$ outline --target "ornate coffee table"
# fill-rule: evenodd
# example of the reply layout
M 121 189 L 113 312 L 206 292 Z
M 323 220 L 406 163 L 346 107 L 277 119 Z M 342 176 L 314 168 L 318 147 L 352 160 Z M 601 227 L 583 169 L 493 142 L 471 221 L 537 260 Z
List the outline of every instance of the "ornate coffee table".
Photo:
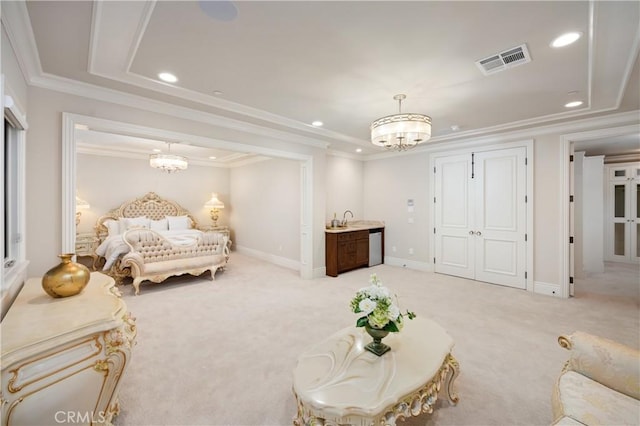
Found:
M 451 353 L 454 341 L 438 323 L 419 317 L 412 320 L 407 320 L 401 333 L 391 333 L 382 341 L 391 347 L 391 351 L 379 357 L 363 349 L 372 340 L 363 328 L 349 327 L 312 346 L 299 356 L 293 375 L 293 390 L 297 403 L 297 414 L 293 421 L 296 426 L 316 424 L 393 425 L 397 420 L 432 412 L 441 386 L 445 385 L 447 397 L 454 406 L 459 400 L 453 389 L 453 383 L 459 372 L 459 365 Z

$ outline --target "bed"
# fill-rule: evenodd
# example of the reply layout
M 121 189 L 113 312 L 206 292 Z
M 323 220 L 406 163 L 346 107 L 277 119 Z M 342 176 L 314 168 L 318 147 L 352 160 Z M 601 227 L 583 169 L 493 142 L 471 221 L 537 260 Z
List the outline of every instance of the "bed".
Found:
M 124 238 L 128 232 L 130 238 L 135 230 L 150 230 L 153 235 L 153 240 L 166 251 L 173 248 L 175 252 L 183 253 L 180 257 L 185 257 L 184 253 L 192 252 L 194 257 L 202 255 L 200 250 L 194 250 L 204 242 L 212 243 L 211 232 L 200 231 L 193 216 L 176 202 L 164 199 L 152 191 L 142 197 L 127 201 L 98 219 L 95 230 L 98 241 L 95 268 L 101 268 L 103 272 L 114 278 L 117 284 L 122 284 L 125 278 L 130 277 L 136 281 L 136 294 L 141 277 L 140 268 L 136 268 L 131 262 L 123 262 L 124 256 L 137 248 Z M 216 270 L 224 267 L 229 254 L 225 235 L 222 253 L 225 262 L 206 267 L 178 270 L 174 268 L 167 269 L 167 273 L 142 277 L 158 283 L 171 275 L 179 275 L 185 273 L 198 274 L 210 269 L 213 277 Z M 211 255 L 211 247 L 206 250 Z M 134 275 L 137 271 L 139 276 Z

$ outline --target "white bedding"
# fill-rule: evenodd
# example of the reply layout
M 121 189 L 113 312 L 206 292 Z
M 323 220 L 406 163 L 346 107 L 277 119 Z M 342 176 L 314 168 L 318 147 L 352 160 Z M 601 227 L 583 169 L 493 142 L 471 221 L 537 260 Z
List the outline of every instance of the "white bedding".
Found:
M 108 270 L 118 258 L 119 256 L 128 252 L 129 248 L 123 238 L 123 234 L 109 236 L 102 242 L 96 250 L 96 254 L 106 259 L 103 270 Z M 189 245 L 194 244 L 203 233 L 202 231 L 194 229 L 186 229 L 182 230 L 176 230 L 156 231 L 168 240 L 175 245 Z

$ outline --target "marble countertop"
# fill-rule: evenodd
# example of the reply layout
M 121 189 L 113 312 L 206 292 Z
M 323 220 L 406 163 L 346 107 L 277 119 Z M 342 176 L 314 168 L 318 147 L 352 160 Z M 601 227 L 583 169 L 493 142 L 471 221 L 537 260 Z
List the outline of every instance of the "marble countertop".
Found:
M 382 228 L 386 227 L 383 221 L 367 220 L 355 220 L 353 221 L 348 221 L 346 226 L 342 227 L 332 228 L 330 224 L 326 224 L 325 228 L 325 232 L 330 233 L 339 233 L 371 229 Z

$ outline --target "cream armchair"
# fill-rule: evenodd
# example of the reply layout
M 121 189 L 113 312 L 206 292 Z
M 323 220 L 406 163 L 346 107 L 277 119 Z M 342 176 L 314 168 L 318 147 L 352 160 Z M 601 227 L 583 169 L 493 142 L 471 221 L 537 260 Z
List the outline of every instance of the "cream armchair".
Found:
M 227 239 L 226 235 L 216 232 L 205 232 L 195 243 L 187 245 L 175 245 L 155 231 L 147 229 L 135 229 L 127 231 L 124 235 L 124 240 L 131 250 L 123 257 L 122 264 L 126 267 L 130 267 L 136 296 L 139 292 L 140 283 L 147 280 L 156 283 L 161 282 L 171 276 L 186 274 L 199 275 L 208 270 L 211 274 L 212 279 L 215 279 L 215 272 L 225 267 L 228 258 Z
M 640 351 L 607 339 L 581 332 L 576 332 L 569 336 L 560 336 L 558 340 L 560 345 L 570 351 L 570 358 L 566 363 L 556 383 L 552 398 L 552 405 L 555 425 L 640 425 Z

